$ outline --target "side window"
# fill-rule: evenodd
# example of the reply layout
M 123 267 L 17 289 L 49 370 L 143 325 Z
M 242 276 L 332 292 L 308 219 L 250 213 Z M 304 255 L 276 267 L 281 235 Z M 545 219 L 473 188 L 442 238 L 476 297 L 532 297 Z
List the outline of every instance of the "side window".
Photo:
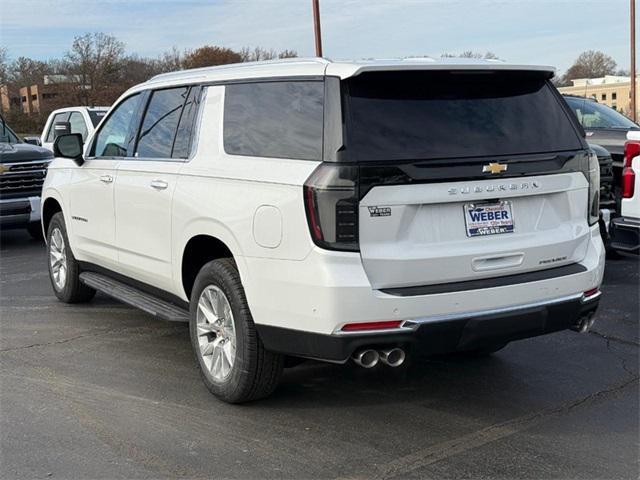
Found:
M 97 134 L 94 143 L 93 152 L 96 157 L 121 157 L 127 155 L 127 141 L 130 131 L 131 123 L 134 118 L 140 102 L 140 95 L 137 94 L 126 99 L 118 105 L 105 122 L 100 130 Z
M 83 142 L 85 141 L 88 134 L 87 126 L 83 117 L 81 113 L 77 112 L 72 112 L 69 119 L 70 124 L 71 128 L 71 133 L 78 133 L 82 135 Z
M 229 154 L 309 160 L 322 160 L 324 84 L 320 81 L 280 81 L 226 85 L 225 90 L 224 119 L 224 149 Z
M 173 147 L 172 158 L 188 158 L 194 121 L 195 116 L 198 110 L 199 99 L 201 90 L 200 87 L 192 87 L 190 91 L 181 116 Z
M 139 158 L 171 158 L 174 141 L 189 88 L 181 87 L 154 91 L 149 101 L 140 132 L 135 156 Z
M 68 111 L 67 112 L 59 113 L 55 115 L 49 127 L 45 141 L 48 142 L 54 142 L 54 124 L 60 122 L 64 122 L 68 121 L 69 115 Z

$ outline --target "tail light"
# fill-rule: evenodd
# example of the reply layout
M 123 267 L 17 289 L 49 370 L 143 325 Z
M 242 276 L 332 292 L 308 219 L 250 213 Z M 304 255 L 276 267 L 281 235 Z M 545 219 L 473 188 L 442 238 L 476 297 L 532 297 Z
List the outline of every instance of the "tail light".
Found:
M 358 232 L 358 167 L 322 163 L 311 175 L 304 185 L 304 200 L 308 223 L 312 239 L 317 246 L 330 250 L 353 251 L 359 251 Z
M 592 150 L 589 154 L 588 174 L 589 188 L 588 196 L 589 200 L 588 211 L 588 217 L 589 225 L 593 225 L 598 222 L 600 213 L 599 210 L 600 182 L 600 167 L 597 155 Z
M 621 181 L 622 185 L 622 198 L 632 198 L 634 195 L 635 173 L 632 168 L 632 161 L 636 156 L 640 155 L 640 141 L 631 141 L 625 142 L 624 151 L 624 163 Z

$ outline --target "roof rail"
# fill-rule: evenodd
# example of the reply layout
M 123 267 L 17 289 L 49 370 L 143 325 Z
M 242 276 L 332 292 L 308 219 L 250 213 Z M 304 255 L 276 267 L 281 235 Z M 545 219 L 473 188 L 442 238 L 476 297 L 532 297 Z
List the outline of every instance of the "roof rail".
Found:
M 276 59 L 270 60 L 236 63 L 196 68 L 164 73 L 153 76 L 146 82 L 152 82 L 174 78 L 184 77 L 188 77 L 205 74 L 212 71 L 217 71 L 232 68 L 240 68 L 253 67 L 257 65 L 291 64 L 302 63 L 312 63 L 327 64 L 332 62 L 330 60 L 322 57 L 293 57 L 295 58 Z

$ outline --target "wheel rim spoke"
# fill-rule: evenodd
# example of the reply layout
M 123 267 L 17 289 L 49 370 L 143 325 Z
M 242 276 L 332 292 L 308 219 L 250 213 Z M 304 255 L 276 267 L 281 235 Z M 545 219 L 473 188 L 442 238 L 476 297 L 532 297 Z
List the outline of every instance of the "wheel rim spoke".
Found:
M 67 275 L 67 263 L 65 243 L 61 231 L 56 227 L 51 234 L 49 245 L 49 258 L 52 278 L 54 285 L 58 290 L 62 290 L 65 286 Z
M 214 379 L 220 381 L 225 379 L 232 372 L 235 361 L 236 346 L 235 327 L 232 310 L 228 299 L 222 290 L 214 285 L 208 285 L 199 296 L 196 318 L 196 328 L 198 347 L 198 352 L 203 364 Z

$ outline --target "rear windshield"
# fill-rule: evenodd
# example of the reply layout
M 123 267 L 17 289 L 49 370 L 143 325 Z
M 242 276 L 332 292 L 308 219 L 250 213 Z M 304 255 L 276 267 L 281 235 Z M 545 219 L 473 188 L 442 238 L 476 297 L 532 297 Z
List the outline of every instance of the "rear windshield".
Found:
M 346 81 L 344 90 L 346 105 L 346 154 L 351 160 L 365 161 L 410 160 L 527 154 L 583 149 L 582 143 L 576 129 L 544 75 L 533 72 L 373 72 L 363 74 Z

